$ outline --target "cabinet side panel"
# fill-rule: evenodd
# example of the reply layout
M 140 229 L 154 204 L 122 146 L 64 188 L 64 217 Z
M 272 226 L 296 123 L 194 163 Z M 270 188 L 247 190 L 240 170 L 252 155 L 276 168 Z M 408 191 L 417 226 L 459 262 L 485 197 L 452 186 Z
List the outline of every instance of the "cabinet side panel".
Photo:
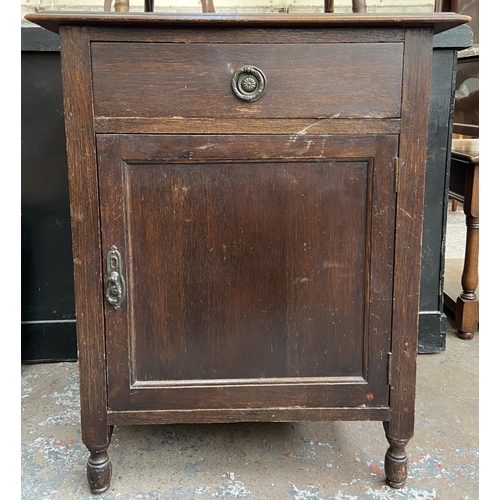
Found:
M 80 384 L 82 439 L 86 445 L 101 445 L 107 442 L 105 354 L 102 281 L 99 205 L 93 120 L 92 83 L 90 61 L 90 46 L 87 29 L 78 27 L 61 27 L 61 51 L 67 149 L 75 285 L 75 296 Z
M 432 47 L 432 33 L 426 29 L 407 30 L 404 61 L 402 115 L 402 125 L 400 147 L 400 168 L 396 215 L 395 259 L 394 276 L 394 303 L 392 342 L 392 370 L 391 404 L 392 412 L 388 435 L 395 439 L 406 439 L 413 436 L 415 395 L 419 296 L 425 170 Z

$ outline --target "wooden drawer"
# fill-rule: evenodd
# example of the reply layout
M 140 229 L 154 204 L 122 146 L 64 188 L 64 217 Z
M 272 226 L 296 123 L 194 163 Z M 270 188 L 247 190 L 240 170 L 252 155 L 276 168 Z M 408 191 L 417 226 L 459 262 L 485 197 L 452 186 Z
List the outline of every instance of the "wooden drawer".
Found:
M 92 66 L 95 113 L 96 117 L 139 117 L 234 118 L 242 117 L 261 118 L 394 118 L 400 117 L 403 57 L 403 43 L 258 44 L 144 43 L 93 42 L 92 47 Z M 252 65 L 263 71 L 267 81 L 267 89 L 263 98 L 256 102 L 248 103 L 235 98 L 231 86 L 232 76 L 241 66 Z

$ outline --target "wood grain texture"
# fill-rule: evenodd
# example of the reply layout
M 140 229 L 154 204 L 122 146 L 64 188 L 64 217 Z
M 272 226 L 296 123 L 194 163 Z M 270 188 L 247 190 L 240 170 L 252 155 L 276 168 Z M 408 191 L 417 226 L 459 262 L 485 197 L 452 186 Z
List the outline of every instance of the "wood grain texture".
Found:
M 111 424 L 359 419 L 383 420 L 390 447 L 386 456 L 387 482 L 393 487 L 403 487 L 407 473 L 406 444 L 413 433 L 416 372 L 418 303 L 430 78 L 433 33 L 468 21 L 469 17 L 450 14 L 398 16 L 360 15 L 285 16 L 88 14 L 32 14 L 26 18 L 61 33 L 74 244 L 77 314 L 81 369 L 82 439 L 91 452 L 88 467 L 90 488 L 99 492 L 108 487 L 111 469 L 107 451 Z M 230 77 L 239 66 L 256 64 L 268 77 L 267 95 L 255 104 L 242 104 L 231 94 Z M 115 244 L 122 256 L 127 295 L 118 310 L 103 301 L 105 254 Z
M 112 409 L 138 409 L 195 407 L 282 406 L 284 398 L 295 405 L 381 405 L 387 396 L 387 351 L 389 347 L 393 221 L 394 207 L 392 160 L 397 150 L 397 136 L 304 137 L 300 136 L 179 136 L 111 135 L 98 137 L 104 246 L 117 245 L 131 266 L 126 269 L 129 295 L 119 311 L 107 307 L 110 401 Z M 128 324 L 130 339 L 125 339 Z
M 233 136 L 222 135 L 216 135 L 208 137 L 198 136 L 191 139 L 187 136 L 181 135 L 172 135 L 122 134 L 120 138 L 120 151 L 122 160 L 138 163 L 146 159 L 150 162 L 159 161 L 163 163 L 192 162 L 214 160 L 224 160 L 228 161 L 233 159 L 255 161 L 264 161 L 274 159 L 284 160 L 289 159 L 294 160 L 323 159 L 331 157 L 340 157 L 344 159 L 372 158 L 375 153 L 377 140 L 385 140 L 374 135 L 360 136 L 353 135 L 321 136 L 314 137 L 298 134 L 277 135 L 246 136 L 238 134 Z M 100 135 L 99 141 L 103 138 L 112 138 L 114 135 Z
M 161 44 L 94 42 L 92 46 L 92 67 L 96 116 L 215 118 L 397 118 L 400 114 L 403 44 L 306 44 L 302 45 L 278 44 L 267 45 L 257 44 Z M 257 103 L 242 102 L 234 96 L 231 87 L 232 75 L 240 68 L 249 65 L 256 66 L 265 74 L 267 81 L 266 94 Z M 116 80 L 126 81 L 128 85 L 116 86 Z
M 408 457 L 406 451 L 406 446 L 410 439 L 394 439 L 388 436 L 388 440 L 390 445 L 385 455 L 384 466 L 386 477 L 386 483 L 393 488 L 400 489 L 404 487 L 408 473 Z
M 232 410 L 168 410 L 146 411 L 109 411 L 108 416 L 109 421 L 117 425 L 149 425 L 187 423 L 254 422 L 287 422 L 302 421 L 367 420 L 383 421 L 389 418 L 390 411 L 389 407 L 369 408 L 356 408 L 346 407 L 344 408 L 275 408 Z
M 429 76 L 432 62 L 432 33 L 428 30 L 408 30 L 405 49 L 401 127 L 399 190 L 397 197 L 395 250 L 392 346 L 392 360 L 393 382 L 391 389 L 390 404 L 393 411 L 387 430 L 388 437 L 395 439 L 408 439 L 413 435 L 418 333 L 418 317 L 421 245 L 423 222 L 423 202 L 426 156 L 430 80 Z
M 87 446 L 103 445 L 108 441 L 106 414 L 107 401 L 105 359 L 104 325 L 101 257 L 100 220 L 93 121 L 93 106 L 91 88 L 90 45 L 87 27 L 63 27 L 61 31 L 61 52 L 68 167 L 75 288 L 75 297 L 80 388 L 82 439 Z
M 114 176 L 106 175 L 99 168 L 99 185 L 102 193 L 106 193 L 106 203 L 101 203 L 101 220 L 103 224 L 102 230 L 104 235 L 102 255 L 101 256 L 103 269 L 107 269 L 107 253 L 113 245 L 116 246 L 124 263 L 130 257 L 127 252 L 126 237 L 126 227 L 127 221 L 123 218 L 123 214 L 116 215 L 118 207 L 120 207 L 122 192 L 115 189 L 117 185 L 121 186 L 122 180 L 119 174 Z M 128 317 L 120 312 L 127 310 L 128 302 L 127 297 L 131 292 L 130 280 L 127 270 L 127 266 L 123 266 L 123 277 L 125 281 L 126 290 L 125 303 L 120 305 L 120 309 L 115 310 L 107 303 L 104 311 L 109 321 L 113 321 L 117 329 L 121 329 L 125 332 L 129 331 Z M 108 137 L 104 140 L 101 136 L 97 136 L 97 145 L 105 144 L 98 149 L 98 164 L 110 162 L 120 157 L 119 136 Z M 128 350 L 126 343 L 117 342 L 114 337 L 109 335 L 106 330 L 106 346 L 107 358 L 106 365 L 108 381 L 110 370 L 110 361 L 113 357 L 123 359 L 127 358 Z M 132 383 L 127 370 L 114 378 L 114 382 L 108 385 L 107 403 L 120 386 L 129 388 Z
M 479 164 L 479 139 L 452 139 L 451 151 L 454 158 L 470 162 L 474 164 Z
M 134 301 L 134 355 L 137 380 L 185 380 L 196 379 L 313 377 L 361 375 L 365 264 L 365 240 L 368 164 L 363 162 L 281 164 L 240 162 L 234 157 L 231 164 L 169 165 L 130 164 L 125 168 L 127 223 L 134 265 L 134 294 L 128 297 Z M 350 225 L 342 222 L 347 213 L 352 218 Z M 160 202 L 163 208 L 160 214 L 156 208 Z M 321 217 L 334 212 L 337 217 Z M 344 246 L 335 245 L 338 240 L 344 241 Z
M 453 133 L 456 134 L 473 137 L 479 137 L 479 125 L 474 125 L 462 123 L 453 123 Z
M 464 139 L 462 140 L 454 140 L 452 146 L 452 171 L 455 175 L 460 170 L 465 172 L 465 180 L 461 194 L 463 194 L 464 211 L 466 218 L 466 225 L 467 229 L 463 271 L 461 280 L 462 290 L 460 296 L 456 298 L 455 313 L 455 322 L 457 326 L 457 336 L 464 340 L 471 340 L 479 327 L 479 300 L 476 293 L 479 282 L 479 147 L 479 139 Z M 456 198 L 456 193 L 449 193 Z M 450 181 L 450 190 L 452 185 Z
M 131 134 L 137 133 L 144 134 L 274 134 L 315 135 L 347 135 L 396 134 L 400 133 L 400 119 L 359 119 L 355 120 L 331 119 L 311 119 L 245 119 L 189 118 L 180 117 L 174 118 L 161 117 L 157 118 L 129 117 L 95 117 L 95 133 L 116 134 L 122 133 Z
M 109 410 L 195 410 L 199 409 L 220 410 L 255 409 L 274 407 L 305 407 L 318 408 L 342 406 L 355 408 L 364 406 L 368 407 L 385 406 L 387 402 L 387 390 L 385 399 L 381 397 L 382 389 L 378 388 L 377 392 L 373 392 L 373 386 L 366 383 L 350 384 L 332 384 L 269 384 L 230 386 L 212 386 L 200 387 L 192 386 L 182 387 L 138 388 L 132 387 L 126 395 L 123 386 L 120 394 L 110 392 Z
M 145 15 L 130 13 L 123 15 L 108 13 L 72 13 L 47 12 L 26 14 L 25 19 L 57 33 L 60 26 L 68 25 L 105 26 L 112 26 L 134 28 L 143 26 L 193 26 L 200 25 L 200 27 L 215 26 L 253 27 L 258 26 L 271 26 L 277 29 L 284 27 L 361 27 L 365 28 L 374 27 L 428 27 L 437 33 L 471 21 L 471 17 L 453 13 L 400 14 L 395 15 L 375 14 L 334 14 L 336 15 L 312 14 L 303 15 L 297 14 L 259 14 L 255 15 L 221 14 L 158 14 L 149 13 Z
M 399 27 L 381 29 L 376 27 L 360 30 L 356 28 L 344 27 L 337 27 L 333 29 L 326 29 L 322 27 L 288 27 L 278 30 L 272 30 L 266 27 L 261 28 L 249 26 L 235 31 L 235 27 L 224 27 L 214 26 L 209 30 L 194 29 L 188 26 L 170 26 L 166 29 L 159 27 L 138 27 L 132 30 L 118 26 L 116 27 L 90 27 L 91 41 L 162 43 L 199 43 L 222 44 L 260 44 L 279 43 L 296 44 L 313 43 L 320 44 L 365 42 L 363 43 L 404 42 L 404 29 Z
M 370 278 L 371 282 L 366 285 L 370 290 L 368 310 L 370 311 L 368 330 L 370 337 L 369 341 L 372 346 L 366 353 L 374 357 L 374 349 L 386 353 L 391 349 L 392 327 L 383 319 L 392 315 L 393 295 L 394 245 L 396 202 L 396 195 L 393 188 L 394 184 L 394 158 L 398 155 L 399 137 L 395 136 L 386 136 L 388 140 L 383 140 L 384 135 L 379 137 L 375 144 L 376 149 L 374 156 L 377 160 L 374 165 L 374 175 L 377 180 L 375 184 L 376 194 L 373 198 L 371 206 L 371 225 L 378 233 L 370 243 Z M 381 381 L 387 379 L 388 374 L 386 370 L 387 365 L 372 362 L 367 360 L 366 365 L 372 371 L 365 376 L 370 380 L 377 379 Z M 386 272 L 390 269 L 391 273 Z
M 112 467 L 107 450 L 107 445 L 97 449 L 93 449 L 90 454 L 86 468 L 87 474 L 87 479 L 91 493 L 100 494 L 108 490 L 110 485 L 112 471 Z

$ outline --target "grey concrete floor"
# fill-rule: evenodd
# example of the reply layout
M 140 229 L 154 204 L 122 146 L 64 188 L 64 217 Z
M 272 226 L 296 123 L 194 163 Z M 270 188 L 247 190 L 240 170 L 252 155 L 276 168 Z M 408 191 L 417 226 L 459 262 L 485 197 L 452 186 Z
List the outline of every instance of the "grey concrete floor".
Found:
M 410 460 L 407 487 L 394 491 L 384 484 L 383 459 L 387 446 L 381 422 L 324 422 L 143 426 L 120 426 L 115 428 L 109 451 L 113 466 L 111 489 L 102 495 L 101 499 L 140 500 L 144 499 L 169 500 L 245 499 L 250 500 L 360 500 L 394 499 L 417 500 L 475 500 L 479 498 L 478 405 L 478 375 L 479 333 L 470 341 L 462 341 L 455 336 L 453 326 L 449 323 L 446 349 L 443 353 L 418 355 L 416 422 L 415 435 L 407 448 Z M 84 469 L 88 454 L 80 439 L 77 363 L 22 365 L 22 500 L 52 500 L 95 499 L 88 491 Z
M 415 435 L 407 448 L 410 460 L 407 487 L 401 490 L 392 490 L 384 484 L 383 459 L 387 447 L 381 422 L 334 422 L 270 423 L 146 426 L 120 426 L 115 428 L 109 451 L 113 466 L 111 489 L 100 497 L 104 500 L 113 499 L 203 500 L 208 499 L 286 500 L 367 500 L 371 499 L 442 500 L 474 500 L 479 498 L 478 455 L 478 358 L 479 334 L 471 341 L 460 341 L 449 327 L 446 350 L 442 353 L 418 355 L 416 423 Z M 59 363 L 22 366 L 22 500 L 96 499 L 88 492 L 85 474 L 87 451 L 80 439 L 77 363 Z

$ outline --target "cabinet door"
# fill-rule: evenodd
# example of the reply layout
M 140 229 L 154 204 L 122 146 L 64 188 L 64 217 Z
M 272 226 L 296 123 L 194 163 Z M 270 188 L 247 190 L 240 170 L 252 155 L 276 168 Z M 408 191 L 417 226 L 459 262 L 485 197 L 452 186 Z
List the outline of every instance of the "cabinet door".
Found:
M 268 135 L 264 136 L 102 135 L 97 138 L 104 274 L 108 265 L 106 252 L 115 246 L 121 257 L 126 296 L 118 309 L 106 302 L 106 331 L 109 403 L 110 410 L 172 410 L 205 409 L 382 407 L 388 405 L 387 357 L 390 346 L 395 205 L 393 159 L 397 154 L 398 139 L 396 135 L 334 136 Z

